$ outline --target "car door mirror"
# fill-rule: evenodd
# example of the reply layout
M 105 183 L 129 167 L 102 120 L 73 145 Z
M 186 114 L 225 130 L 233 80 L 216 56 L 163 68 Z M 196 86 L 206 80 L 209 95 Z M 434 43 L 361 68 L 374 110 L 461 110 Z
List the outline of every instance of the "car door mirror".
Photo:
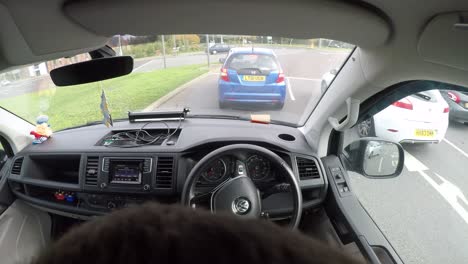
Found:
M 219 58 L 219 62 L 222 63 L 224 63 L 226 60 L 226 58 Z
M 402 171 L 404 163 L 404 151 L 400 144 L 375 138 L 363 138 L 353 142 L 344 148 L 342 155 L 345 165 L 348 170 L 356 172 L 366 177 L 373 178 L 390 178 L 398 176 Z

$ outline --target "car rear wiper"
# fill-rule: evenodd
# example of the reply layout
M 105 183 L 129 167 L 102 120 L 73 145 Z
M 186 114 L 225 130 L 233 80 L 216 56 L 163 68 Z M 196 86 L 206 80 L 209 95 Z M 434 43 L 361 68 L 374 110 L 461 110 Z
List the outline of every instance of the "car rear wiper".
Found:
M 257 71 L 261 74 L 263 74 L 263 71 L 259 68 L 242 68 L 238 70 L 238 72 L 241 71 L 241 72 L 246 71 Z
M 430 101 L 432 98 L 431 97 L 421 93 L 415 93 L 414 95 L 427 101 Z

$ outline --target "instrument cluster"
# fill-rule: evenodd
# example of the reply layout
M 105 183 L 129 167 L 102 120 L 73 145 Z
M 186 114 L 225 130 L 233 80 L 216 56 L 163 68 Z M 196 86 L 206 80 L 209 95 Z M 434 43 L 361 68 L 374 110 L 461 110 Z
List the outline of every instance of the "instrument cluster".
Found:
M 219 184 L 234 175 L 236 160 L 231 156 L 224 156 L 212 162 L 208 166 L 202 173 L 200 178 L 200 182 L 209 185 L 215 185 Z M 246 159 L 243 161 L 246 167 L 248 176 L 255 182 L 269 182 L 275 180 L 275 173 L 272 167 L 270 160 L 267 158 L 258 154 L 249 154 Z

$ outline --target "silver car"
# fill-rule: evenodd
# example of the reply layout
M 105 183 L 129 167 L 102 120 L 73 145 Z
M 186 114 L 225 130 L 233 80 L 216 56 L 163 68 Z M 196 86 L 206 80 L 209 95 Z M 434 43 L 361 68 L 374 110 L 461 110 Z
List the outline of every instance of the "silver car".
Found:
M 463 123 L 468 124 L 468 92 L 452 91 L 441 91 L 441 93 L 444 98 L 447 102 L 449 106 L 450 110 L 449 116 L 450 120 L 451 120 Z

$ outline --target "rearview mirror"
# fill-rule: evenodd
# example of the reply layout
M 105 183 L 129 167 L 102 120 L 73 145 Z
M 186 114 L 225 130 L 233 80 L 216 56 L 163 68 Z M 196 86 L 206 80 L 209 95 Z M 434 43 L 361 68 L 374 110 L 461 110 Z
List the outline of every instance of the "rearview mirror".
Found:
M 222 63 L 224 63 L 226 60 L 226 58 L 219 58 L 219 62 Z
M 82 84 L 105 80 L 126 75 L 132 72 L 133 68 L 133 58 L 129 56 L 120 56 L 116 57 L 110 57 L 95 59 L 68 65 L 52 70 L 50 73 L 51 78 L 56 86 L 64 86 Z
M 367 177 L 374 178 L 388 178 L 395 177 L 401 174 L 404 163 L 404 151 L 400 144 L 375 138 L 363 138 L 350 144 L 344 149 L 343 154 L 345 165 L 348 170 L 357 172 Z

